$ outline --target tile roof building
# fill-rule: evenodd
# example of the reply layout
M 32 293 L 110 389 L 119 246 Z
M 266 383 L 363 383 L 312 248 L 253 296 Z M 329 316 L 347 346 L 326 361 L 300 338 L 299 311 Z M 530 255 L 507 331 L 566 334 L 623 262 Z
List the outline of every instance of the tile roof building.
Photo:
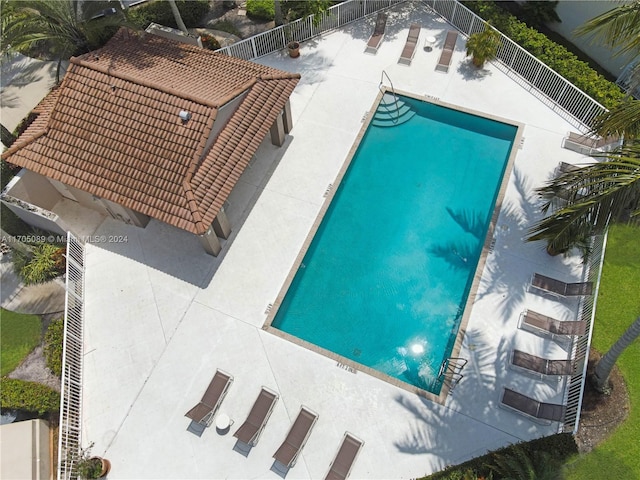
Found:
M 136 33 L 123 27 L 103 48 L 72 59 L 63 81 L 34 110 L 38 117 L 2 156 L 7 161 L 47 178 L 61 196 L 81 202 L 89 194 L 93 203 L 100 200 L 110 215 L 143 227 L 151 217 L 203 237 L 212 237 L 212 223 L 220 237 L 228 235 L 223 204 L 260 144 L 270 131 L 273 144 L 281 145 L 292 126 L 289 99 L 300 76 L 153 35 Z M 205 249 L 216 255 L 220 247 L 204 241 Z

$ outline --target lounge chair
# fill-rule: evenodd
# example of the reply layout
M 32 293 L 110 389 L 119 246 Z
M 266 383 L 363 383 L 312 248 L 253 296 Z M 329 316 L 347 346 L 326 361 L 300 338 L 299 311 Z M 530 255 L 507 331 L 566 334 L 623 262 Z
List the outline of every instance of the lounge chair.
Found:
M 458 35 L 457 31 L 450 30 L 447 33 L 441 54 L 437 64 L 436 69 L 438 71 L 448 72 L 449 67 L 451 62 L 457 39 Z
M 324 480 L 345 480 L 348 476 L 354 463 L 359 451 L 364 444 L 365 443 L 346 431 L 341 445 L 334 459 Z
M 408 35 L 405 45 L 398 62 L 403 64 L 410 65 L 416 50 L 417 45 L 421 28 L 418 24 L 411 24 Z
M 379 11 L 374 29 L 374 30 L 366 46 L 365 53 L 371 53 L 376 54 L 379 47 L 384 37 L 387 19 L 387 14 Z
M 564 137 L 562 146 L 567 149 L 586 155 L 590 155 L 599 151 L 605 151 L 618 144 L 620 139 L 614 136 L 604 137 L 597 137 L 571 132 L 565 137 Z
M 229 388 L 233 381 L 233 377 L 222 370 L 218 369 L 205 392 L 200 402 L 185 414 L 186 416 L 199 424 L 207 427 L 210 426 Z
M 549 335 L 553 337 L 560 336 L 568 337 L 584 335 L 586 332 L 586 323 L 583 321 L 563 321 L 529 310 L 525 310 L 521 316 L 520 321 L 519 328 L 538 334 L 545 335 Z
M 563 297 L 591 295 L 593 292 L 593 282 L 586 282 L 568 283 L 536 273 L 534 273 L 531 282 L 531 287 L 538 289 L 550 294 Z
M 572 360 L 562 359 L 553 360 L 544 358 L 514 349 L 511 356 L 511 365 L 516 368 L 521 369 L 528 373 L 532 373 L 542 376 L 557 376 L 558 380 L 562 376 L 570 375 L 574 373 L 574 363 Z
M 566 173 L 573 172 L 574 172 L 580 169 L 581 167 L 564 162 L 560 162 L 557 167 L 556 169 L 555 176 L 559 176 Z
M 565 411 L 564 405 L 541 402 L 525 395 L 505 387 L 502 394 L 501 401 L 501 405 L 512 410 L 530 417 L 535 421 L 548 424 L 552 421 L 563 422 Z
M 293 467 L 309 436 L 314 425 L 318 418 L 317 414 L 309 410 L 303 406 L 287 435 L 283 443 L 273 456 L 278 462 L 288 468 Z
M 253 446 L 257 444 L 260 436 L 269 418 L 278 399 L 278 394 L 262 386 L 261 391 L 250 411 L 246 420 L 233 435 L 235 437 L 246 444 Z

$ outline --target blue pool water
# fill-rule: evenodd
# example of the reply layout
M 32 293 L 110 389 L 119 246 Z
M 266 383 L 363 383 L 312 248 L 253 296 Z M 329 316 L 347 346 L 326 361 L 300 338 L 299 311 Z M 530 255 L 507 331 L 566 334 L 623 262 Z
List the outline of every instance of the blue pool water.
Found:
M 400 97 L 416 113 L 407 123 L 391 127 L 369 126 L 272 322 L 273 327 L 371 368 L 437 394 L 442 386 L 438 374 L 441 364 L 450 356 L 517 129 L 517 127 L 406 97 Z

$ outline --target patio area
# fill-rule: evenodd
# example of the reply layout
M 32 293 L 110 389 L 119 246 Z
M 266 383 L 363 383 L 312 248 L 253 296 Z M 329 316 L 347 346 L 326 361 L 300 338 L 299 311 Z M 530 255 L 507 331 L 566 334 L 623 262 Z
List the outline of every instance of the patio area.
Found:
M 567 348 L 517 328 L 520 314 L 526 308 L 567 321 L 576 317 L 580 300 L 561 300 L 527 291 L 534 271 L 566 281 L 582 281 L 583 271 L 579 257 L 549 257 L 540 243 L 523 243 L 530 225 L 541 217 L 534 189 L 550 178 L 559 161 L 578 165 L 592 160 L 561 147 L 563 137 L 575 128 L 490 63 L 478 71 L 464 55 L 465 37 L 459 36 L 448 74 L 434 70 L 449 26 L 419 1 L 390 8 L 385 37 L 376 56 L 363 53 L 375 21 L 374 15 L 302 44 L 300 58 L 292 59 L 283 51 L 261 58 L 259 63 L 303 75 L 291 98 L 294 128 L 281 149 L 265 140 L 224 206 L 234 231 L 217 258 L 205 254 L 195 236 L 153 219 L 144 230 L 107 218 L 86 244 L 85 319 L 83 389 L 83 444 L 95 443 L 91 452 L 111 460 L 110 479 L 143 478 L 282 478 L 285 474 L 274 467 L 273 457 L 303 404 L 320 416 L 296 465 L 286 473 L 288 479 L 324 478 L 346 430 L 365 441 L 349 478 L 360 479 L 416 478 L 505 445 L 557 432 L 558 424 L 544 425 L 497 406 L 504 386 L 550 403 L 563 403 L 564 380 L 539 380 L 507 368 L 512 348 L 550 358 L 568 358 Z M 383 69 L 398 89 L 524 124 L 524 131 L 494 232 L 495 241 L 486 262 L 459 356 L 468 359 L 461 381 L 443 406 L 361 372 L 352 373 L 332 360 L 266 332 L 261 328 L 324 202 L 327 189 L 333 184 L 378 94 Z M 187 430 L 191 421 L 184 416 L 200 399 L 218 367 L 235 377 L 220 410 L 236 423 L 224 435 L 212 426 L 198 436 Z M 239 451 L 232 433 L 245 419 L 263 385 L 279 393 L 279 399 L 258 444 L 248 453 Z M 410 66 L 398 63 L 411 22 L 422 26 L 417 49 Z M 422 48 L 428 35 L 437 38 L 432 51 Z M 451 181 L 455 183 L 456 167 L 451 166 Z

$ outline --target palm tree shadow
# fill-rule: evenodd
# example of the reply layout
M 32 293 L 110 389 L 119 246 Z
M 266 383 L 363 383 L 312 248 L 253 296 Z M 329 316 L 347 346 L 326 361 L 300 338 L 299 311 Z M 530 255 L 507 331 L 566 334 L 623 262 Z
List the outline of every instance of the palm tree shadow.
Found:
M 435 244 L 428 250 L 433 254 L 439 257 L 456 270 L 469 270 L 477 261 L 485 232 L 485 222 L 481 213 L 465 210 L 455 211 L 447 206 L 447 212 L 457 225 L 465 232 L 471 235 L 475 240 L 471 239 L 467 236 L 457 236 L 454 240 L 450 240 L 445 243 Z
M 513 185 L 517 192 L 505 198 L 504 202 L 501 207 L 500 213 L 494 233 L 495 246 L 491 254 L 493 258 L 491 262 L 487 262 L 481 284 L 476 297 L 478 301 L 489 293 L 498 295 L 499 299 L 495 305 L 505 321 L 513 316 L 523 301 L 528 287 L 528 279 L 523 284 L 520 272 L 512 268 L 506 268 L 513 260 L 509 247 L 515 246 L 520 248 L 525 241 L 529 228 L 541 216 L 540 211 L 541 200 L 531 185 L 516 166 L 512 171 Z
M 499 400 L 499 393 L 496 385 L 503 379 L 509 356 L 510 341 L 503 337 L 496 348 L 486 337 L 487 333 L 476 330 L 466 331 L 465 342 L 469 356 L 469 362 L 462 370 L 463 378 L 450 393 L 452 402 L 447 402 L 452 408 L 438 406 L 434 408 L 435 404 L 425 398 L 406 394 L 398 395 L 394 400 L 412 415 L 413 421 L 409 424 L 407 433 L 398 440 L 394 441 L 394 445 L 401 453 L 416 454 L 433 454 L 448 464 L 455 463 L 460 457 L 459 443 L 455 441 L 458 435 L 451 434 L 451 426 L 454 422 L 454 416 L 463 415 L 479 423 L 465 421 L 468 435 L 475 435 L 476 430 L 495 423 L 498 411 L 496 407 Z M 489 401 L 483 402 L 477 400 L 489 396 Z

